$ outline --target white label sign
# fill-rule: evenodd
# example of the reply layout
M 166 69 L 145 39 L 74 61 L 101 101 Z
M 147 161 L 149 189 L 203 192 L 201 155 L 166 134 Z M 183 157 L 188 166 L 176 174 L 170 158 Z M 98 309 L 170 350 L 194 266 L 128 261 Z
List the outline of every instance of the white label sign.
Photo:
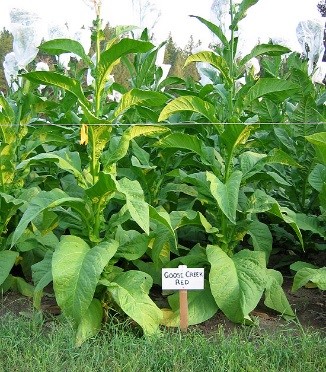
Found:
M 196 290 L 204 289 L 204 268 L 188 268 L 182 265 L 177 268 L 162 268 L 162 290 L 179 290 L 181 289 L 192 290 L 198 289 Z

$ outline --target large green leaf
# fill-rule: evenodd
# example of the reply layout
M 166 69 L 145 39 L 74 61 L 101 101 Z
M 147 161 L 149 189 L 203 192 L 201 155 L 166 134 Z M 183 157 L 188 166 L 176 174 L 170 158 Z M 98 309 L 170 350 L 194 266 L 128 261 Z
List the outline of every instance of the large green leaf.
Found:
M 301 231 L 295 220 L 292 218 L 294 212 L 285 207 L 281 207 L 277 202 L 275 202 L 268 212 L 280 218 L 285 222 L 290 225 L 296 234 L 300 242 L 302 247 L 304 247 L 304 244 Z
M 218 308 L 210 290 L 209 283 L 205 280 L 205 286 L 204 290 L 196 291 L 188 291 L 188 324 L 193 325 L 201 323 L 209 319 L 217 312 Z M 174 327 L 178 327 L 180 324 L 180 313 L 179 296 L 179 292 L 176 292 L 168 297 L 168 301 L 171 309 L 162 309 L 163 313 L 163 319 L 162 324 L 166 326 Z
M 56 39 L 47 41 L 43 43 L 39 46 L 39 50 L 51 55 L 59 55 L 63 53 L 73 53 L 82 58 L 84 62 L 86 62 L 89 66 L 90 62 L 90 58 L 87 56 L 83 47 L 79 42 L 75 40 L 62 38 L 63 39 Z
M 268 268 L 267 273 L 267 278 L 268 278 L 266 286 L 264 304 L 268 307 L 281 313 L 285 319 L 292 319 L 296 316 L 290 305 L 282 287 L 283 279 L 282 274 L 279 272 Z
M 138 259 L 142 257 L 145 253 L 148 247 L 150 241 L 150 237 L 140 233 L 134 230 L 124 230 L 119 226 L 117 230 L 115 238 L 119 243 L 119 247 L 114 257 L 120 257 L 124 258 L 129 261 Z
M 35 308 L 39 310 L 41 307 L 41 301 L 43 290 L 46 286 L 52 282 L 52 261 L 53 251 L 47 251 L 43 260 L 38 262 L 31 266 L 33 282 L 34 282 L 35 288 L 33 296 L 33 304 Z
M 272 246 L 273 240 L 272 235 L 267 225 L 257 220 L 256 220 L 252 222 L 251 222 L 248 229 L 248 233 L 251 237 L 253 246 L 256 251 L 260 251 L 265 252 L 266 256 L 266 260 L 268 260 L 268 258 L 272 250 Z
M 218 55 L 211 51 L 202 51 L 204 52 L 199 52 L 189 56 L 186 60 L 185 65 L 186 67 L 189 63 L 194 62 L 199 62 L 208 63 L 219 71 L 222 75 L 226 81 L 227 83 L 231 83 L 231 81 L 228 64 L 227 63 L 224 58 Z
M 100 276 L 104 268 L 115 254 L 119 243 L 113 240 L 104 241 L 91 249 L 86 242 L 80 238 L 75 236 L 63 236 L 58 247 L 53 254 L 52 266 L 53 284 L 57 302 L 65 315 L 74 320 L 77 325 L 81 322 L 91 304 Z
M 148 136 L 157 135 L 165 132 L 170 130 L 161 126 L 147 125 L 135 125 L 130 127 L 124 131 L 120 139 L 114 148 L 108 150 L 103 153 L 101 160 L 104 167 L 108 167 L 124 157 L 127 154 L 131 140 L 132 140 L 138 137 L 144 136 Z
M 253 194 L 249 197 L 246 204 L 245 211 L 247 213 L 251 213 L 253 214 L 265 212 L 271 209 L 274 204 L 275 204 L 276 200 L 270 196 L 265 193 L 264 191 L 257 189 L 256 189 Z
M 32 275 L 33 281 L 36 286 L 34 291 L 39 291 L 44 289 L 52 280 L 52 262 L 53 252 L 49 251 L 47 252 L 46 252 L 45 256 L 42 261 L 40 261 L 31 266 L 32 271 Z
M 260 122 L 267 123 L 277 123 L 281 121 L 282 120 L 282 116 L 278 105 L 272 101 L 266 98 L 261 99 L 263 100 L 254 101 L 251 108 L 251 111 L 259 116 Z
M 305 137 L 308 141 L 314 145 L 317 157 L 322 163 L 322 164 L 326 165 L 326 132 L 320 132 Z
M 208 260 L 211 265 L 209 279 L 212 293 L 218 306 L 229 319 L 237 323 L 242 323 L 248 317 L 250 312 L 255 309 L 264 291 L 267 282 L 264 253 L 262 252 L 243 250 L 231 257 L 230 257 L 220 248 L 216 246 L 208 246 L 206 251 Z
M 169 261 L 170 259 L 170 251 L 177 253 L 177 239 L 176 234 L 173 227 L 171 223 L 170 215 L 166 211 L 162 209 L 156 209 L 150 205 L 149 209 L 151 225 L 153 223 L 155 224 L 154 233 L 153 253 L 152 258 L 155 263 Z
M 100 331 L 103 315 L 103 309 L 100 301 L 94 298 L 90 304 L 90 305 L 83 315 L 77 329 L 75 340 L 76 347 L 81 346 L 81 344 L 89 338 L 96 335 Z
M 103 120 L 95 117 L 91 111 L 91 107 L 90 103 L 86 98 L 79 80 L 54 72 L 48 71 L 36 71 L 32 72 L 26 73 L 22 76 L 32 82 L 39 84 L 50 85 L 58 87 L 70 92 L 77 98 L 84 111 L 84 113 L 87 118 L 88 122 L 96 124 L 104 122 Z
M 198 154 L 198 155 L 202 155 L 202 141 L 196 136 L 183 133 L 173 133 L 161 139 L 160 140 L 158 144 L 165 147 L 170 148 L 180 148 L 192 151 Z
M 17 258 L 19 255 L 19 253 L 14 251 L 10 251 L 6 250 L 7 251 L 0 251 L 0 286 L 6 280 L 9 275 L 10 272 L 15 263 Z
M 265 156 L 261 161 L 264 164 L 279 164 L 288 165 L 294 167 L 300 167 L 300 164 L 289 154 L 282 150 L 278 148 L 275 148 L 269 152 L 266 158 Z
M 121 115 L 126 111 L 133 106 L 139 105 L 150 106 L 160 106 L 166 103 L 167 99 L 168 99 L 166 95 L 162 93 L 158 92 L 151 91 L 147 91 L 134 88 L 122 95 L 121 99 L 118 106 L 114 112 L 113 117 L 114 119 Z
M 159 332 L 159 325 L 162 320 L 162 312 L 151 299 L 148 294 L 152 284 L 152 279 L 149 275 L 139 271 L 132 270 L 123 273 L 115 278 L 114 282 L 109 282 L 102 279 L 101 283 L 107 286 L 109 291 L 115 301 L 125 313 L 137 322 L 142 328 L 145 335 L 149 336 Z
M 194 96 L 183 96 L 175 99 L 168 103 L 165 107 L 161 112 L 158 121 L 163 121 L 168 119 L 172 115 L 178 112 L 187 111 L 196 112 L 207 118 L 209 122 L 213 123 L 217 123 L 218 121 L 215 115 L 215 107 L 210 103 L 201 99 L 201 98 Z
M 22 235 L 30 222 L 44 211 L 50 209 L 63 205 L 67 205 L 77 211 L 88 229 L 90 228 L 90 224 L 92 220 L 92 214 L 87 205 L 83 199 L 77 198 L 69 197 L 66 193 L 59 189 L 54 189 L 48 192 L 46 191 L 42 191 L 35 196 L 30 202 L 27 208 L 15 230 L 12 236 L 11 246 L 14 246 Z
M 326 267 L 321 268 L 317 269 L 311 268 L 306 267 L 299 270 L 295 275 L 292 288 L 293 293 L 303 286 L 310 282 L 314 283 L 318 288 L 322 290 L 326 290 Z
M 224 46 L 224 47 L 228 48 L 229 47 L 229 43 L 221 28 L 215 24 L 203 18 L 198 16 L 191 15 L 189 16 L 197 19 L 206 26 L 212 33 L 218 37 Z
M 308 180 L 310 185 L 315 189 L 320 192 L 322 191 L 324 185 L 326 185 L 326 166 L 322 164 L 317 164 L 313 169 L 309 175 Z
M 112 175 L 101 171 L 98 175 L 98 179 L 96 183 L 91 187 L 85 190 L 86 195 L 87 195 L 94 205 L 98 205 L 100 209 L 106 205 L 110 197 L 112 197 L 114 193 L 117 189 L 116 182 Z
M 126 204 L 131 216 L 134 220 L 145 232 L 145 233 L 149 234 L 149 205 L 145 202 L 144 198 L 144 194 L 142 189 L 138 181 L 132 181 L 126 178 L 122 178 L 121 180 L 116 181 L 117 189 L 120 192 L 125 196 L 126 200 Z
M 258 126 L 252 125 L 248 125 L 238 123 L 240 124 L 228 124 L 224 126 L 224 130 L 220 137 L 227 150 L 228 154 L 228 158 L 232 158 L 235 150 L 241 145 L 245 145 L 251 133 Z
M 210 172 L 206 172 L 207 181 L 210 182 L 210 190 L 212 195 L 217 202 L 219 207 L 228 219 L 234 224 L 236 223 L 236 213 L 238 201 L 239 192 L 242 176 L 242 171 L 234 171 L 230 176 L 226 183 L 221 182 L 214 174 Z
M 217 233 L 218 229 L 215 227 L 213 227 L 202 213 L 191 210 L 188 210 L 184 211 L 173 211 L 170 213 L 171 223 L 174 229 L 179 229 L 179 228 L 187 226 L 187 227 L 195 225 L 203 227 L 206 233 Z
M 314 98 L 313 98 L 309 95 L 307 96 L 302 97 L 298 104 L 295 108 L 294 111 L 289 114 L 289 120 L 294 123 L 304 123 L 304 125 L 308 124 L 309 123 L 315 123 L 323 119 L 322 118 L 322 117 L 319 113 Z M 325 159 L 326 161 L 326 156 Z
M 247 106 L 251 104 L 255 100 L 261 97 L 265 96 L 275 102 L 281 102 L 292 95 L 298 90 L 298 86 L 292 82 L 276 78 L 260 78 L 254 86 L 250 88 L 245 97 L 245 105 Z
M 97 90 L 100 94 L 104 88 L 108 75 L 111 73 L 113 68 L 120 58 L 125 55 L 131 53 L 143 53 L 150 50 L 155 46 L 151 43 L 133 39 L 123 38 L 123 39 L 109 47 L 105 52 L 101 53 L 99 64 L 96 68 L 97 79 L 96 80 Z
M 21 163 L 17 165 L 16 170 L 23 169 L 32 165 L 37 165 L 48 162 L 52 162 L 56 164 L 61 169 L 73 174 L 80 182 L 84 182 L 84 178 L 82 174 L 80 156 L 78 152 L 71 152 L 66 148 L 60 150 L 52 152 L 46 153 L 41 153 L 21 162 Z
M 239 65 L 245 65 L 250 59 L 263 55 L 272 55 L 272 56 L 276 55 L 280 55 L 291 52 L 292 51 L 288 48 L 280 45 L 266 44 L 260 44 L 256 46 L 255 46 L 248 55 L 244 56 L 239 63 Z

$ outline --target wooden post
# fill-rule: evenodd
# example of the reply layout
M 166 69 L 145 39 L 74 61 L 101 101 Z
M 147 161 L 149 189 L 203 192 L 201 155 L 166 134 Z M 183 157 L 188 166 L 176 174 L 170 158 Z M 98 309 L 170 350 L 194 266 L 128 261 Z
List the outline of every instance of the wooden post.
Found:
M 179 292 L 179 297 L 180 317 L 180 330 L 183 332 L 187 332 L 188 324 L 188 305 L 187 290 L 185 289 L 180 289 Z M 186 271 L 188 266 L 184 265 L 179 265 L 179 269 Z
M 183 289 L 179 290 L 180 313 L 180 330 L 183 332 L 187 332 L 188 324 L 188 307 L 187 290 Z
M 188 295 L 187 297 L 188 290 L 200 290 L 204 289 L 204 268 L 189 268 L 185 265 L 179 265 L 179 268 L 162 268 L 162 290 L 179 290 L 179 306 L 180 324 L 180 328 L 181 332 L 186 332 L 189 324 Z

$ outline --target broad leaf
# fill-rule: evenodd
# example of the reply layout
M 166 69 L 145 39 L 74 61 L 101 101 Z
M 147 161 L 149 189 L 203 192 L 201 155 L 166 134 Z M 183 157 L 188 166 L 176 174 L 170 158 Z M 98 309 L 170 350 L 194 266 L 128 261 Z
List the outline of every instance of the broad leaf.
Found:
M 149 234 L 149 205 L 145 202 L 144 198 L 144 194 L 142 189 L 138 181 L 132 181 L 126 178 L 116 181 L 117 189 L 120 193 L 124 194 L 126 201 L 127 206 L 131 216 L 138 225 L 143 229 L 145 233 Z
M 272 246 L 273 240 L 272 235 L 269 229 L 268 225 L 265 224 L 257 220 L 256 220 L 252 222 L 251 222 L 248 229 L 248 233 L 251 237 L 254 248 L 256 251 L 260 251 L 265 252 L 266 256 L 266 261 L 267 261 L 272 250 Z
M 124 258 L 129 261 L 132 261 L 141 258 L 145 253 L 148 247 L 150 241 L 150 237 L 144 235 L 134 230 L 124 230 L 119 226 L 117 230 L 115 238 L 119 243 L 119 247 L 114 257 L 120 257 Z
M 251 87 L 245 97 L 245 105 L 247 106 L 251 104 L 255 100 L 261 97 L 265 96 L 275 102 L 281 102 L 292 95 L 298 90 L 298 86 L 291 82 L 284 80 L 276 78 L 260 78 L 257 82 L 253 87 Z
M 130 108 L 137 105 L 150 106 L 160 106 L 165 104 L 167 100 L 167 96 L 162 93 L 142 90 L 134 88 L 129 91 L 122 96 L 118 106 L 116 110 L 114 111 L 113 118 L 116 118 L 121 115 Z
M 308 180 L 310 185 L 319 192 L 322 192 L 323 186 L 326 185 L 326 166 L 321 164 L 317 164 L 313 169 L 309 175 Z
M 168 131 L 168 129 L 160 126 L 148 125 L 135 125 L 130 127 L 124 131 L 119 141 L 114 149 L 110 149 L 104 152 L 101 159 L 104 167 L 108 167 L 124 157 L 127 154 L 131 140 L 132 140 L 138 137 L 145 136 L 151 136 L 160 134 Z
M 218 306 L 229 319 L 237 323 L 242 323 L 248 317 L 250 312 L 255 309 L 264 291 L 267 282 L 264 253 L 262 252 L 255 252 L 243 250 L 231 257 L 230 257 L 220 248 L 216 246 L 207 246 L 207 258 L 211 265 L 209 279 L 212 293 Z
M 31 266 L 33 280 L 35 287 L 33 299 L 33 304 L 36 309 L 41 309 L 41 301 L 43 290 L 46 286 L 52 282 L 52 260 L 53 252 L 47 251 L 43 260 Z
M 282 119 L 282 118 L 280 110 L 277 104 L 270 100 L 266 98 L 264 98 L 260 101 L 254 101 L 251 108 L 251 111 L 259 116 L 260 122 L 265 123 L 277 123 L 283 120 Z
M 80 323 L 85 315 L 91 303 L 101 274 L 104 268 L 115 254 L 119 244 L 115 240 L 104 241 L 91 249 L 87 243 L 80 238 L 75 236 L 63 236 L 59 245 L 53 254 L 52 266 L 53 284 L 57 302 L 64 314 L 68 317 L 73 319 L 76 324 Z
M 151 299 L 148 294 L 152 284 L 152 279 L 149 275 L 139 271 L 132 271 L 124 272 L 115 278 L 114 282 L 110 282 L 102 280 L 101 283 L 107 286 L 110 293 L 115 301 L 125 313 L 138 323 L 142 328 L 145 335 L 149 336 L 159 332 L 159 325 L 162 320 L 162 312 Z
M 98 205 L 100 210 L 106 205 L 110 197 L 112 197 L 117 189 L 116 182 L 113 177 L 109 174 L 100 171 L 97 182 L 91 187 L 85 190 L 86 195 L 87 195 L 94 205 Z
M 293 292 L 297 291 L 300 288 L 310 282 L 314 283 L 318 288 L 322 290 L 326 290 L 326 269 L 325 267 L 317 269 L 313 268 L 307 268 L 307 267 L 299 270 L 296 274 L 294 278 L 292 289 Z
M 292 319 L 296 316 L 290 305 L 282 287 L 283 280 L 282 275 L 280 272 L 271 269 L 267 269 L 267 278 L 268 278 L 266 286 L 264 304 L 268 307 L 279 312 L 286 319 Z
M 10 220 L 16 213 L 19 208 L 25 203 L 24 200 L 14 198 L 13 196 L 3 193 L 0 192 L 0 236 L 2 235 L 3 231 L 5 231 Z
M 224 130 L 220 137 L 228 152 L 228 158 L 232 158 L 234 152 L 240 145 L 245 145 L 249 137 L 252 132 L 258 126 L 252 125 L 247 125 L 238 123 L 240 124 L 229 124 L 225 125 Z
M 314 145 L 318 159 L 322 162 L 322 164 L 326 165 L 326 132 L 319 132 L 321 133 L 316 133 L 305 137 L 308 141 Z
M 78 100 L 84 111 L 84 113 L 87 118 L 88 122 L 96 124 L 106 122 L 101 119 L 97 118 L 92 114 L 91 109 L 90 103 L 85 97 L 79 80 L 65 76 L 55 72 L 45 71 L 33 71 L 35 72 L 24 73 L 23 77 L 35 83 L 55 86 L 63 89 L 73 94 Z
M 39 291 L 44 289 L 52 280 L 52 262 L 53 252 L 47 251 L 43 260 L 38 262 L 31 267 L 32 271 L 32 275 L 33 281 L 36 286 L 34 291 Z
M 161 112 L 158 121 L 163 121 L 168 119 L 172 115 L 178 112 L 187 111 L 196 112 L 200 114 L 206 118 L 209 122 L 214 123 L 218 122 L 215 115 L 215 107 L 210 103 L 201 99 L 201 98 L 194 96 L 182 96 L 184 97 L 179 97 L 169 102 Z
M 77 329 L 75 341 L 76 346 L 78 347 L 89 338 L 96 335 L 100 331 L 103 315 L 103 309 L 100 301 L 94 298 L 90 304 L 89 308 L 85 312 L 82 317 Z
M 69 206 L 77 211 L 87 227 L 90 228 L 90 224 L 92 220 L 92 215 L 84 199 L 70 197 L 64 192 L 59 189 L 54 189 L 48 192 L 46 191 L 42 191 L 35 196 L 30 202 L 27 208 L 15 230 L 12 236 L 11 246 L 14 246 L 22 235 L 30 222 L 34 220 L 37 216 L 45 210 L 54 208 L 63 205 Z
M 183 133 L 173 133 L 159 140 L 160 141 L 156 144 L 159 146 L 165 148 L 173 148 L 189 150 L 197 154 L 202 157 L 204 157 L 204 153 L 202 150 L 202 141 L 196 136 L 191 135 Z
M 239 65 L 244 65 L 253 58 L 256 57 L 263 55 L 269 55 L 273 56 L 276 55 L 280 55 L 291 52 L 292 51 L 288 48 L 280 45 L 266 44 L 260 44 L 256 46 L 255 46 L 248 55 L 244 56 L 239 63 Z
M 0 123 L 3 124 L 11 124 L 15 123 L 15 115 L 16 117 L 14 110 L 5 97 L 3 92 L 1 92 L 0 95 L 0 108 L 1 108 L 0 112 L 1 114 L 0 119 L 1 119 Z M 9 133 L 10 133 L 12 129 L 11 128 L 10 126 L 3 128 L 0 125 L 0 134 Z M 10 138 L 5 135 L 3 135 L 3 139 L 5 143 L 10 143 L 9 140 Z
M 90 58 L 87 56 L 83 47 L 78 41 L 70 39 L 66 39 L 62 38 L 63 39 L 56 39 L 47 41 L 43 43 L 39 46 L 39 50 L 51 55 L 59 55 L 63 53 L 73 53 L 82 58 L 84 62 L 86 62 L 89 66 L 90 62 Z
M 227 83 L 231 84 L 232 81 L 231 81 L 229 69 L 228 65 L 224 58 L 210 51 L 206 51 L 202 52 L 199 52 L 189 56 L 186 60 L 185 65 L 186 67 L 189 63 L 194 62 L 200 62 L 207 63 L 214 67 L 215 68 L 220 72 L 226 81 Z
M 80 182 L 84 182 L 84 178 L 82 174 L 80 157 L 78 152 L 70 152 L 67 148 L 56 151 L 47 153 L 42 153 L 23 161 L 17 165 L 16 169 L 23 169 L 32 165 L 38 165 L 44 163 L 51 162 L 56 164 L 59 168 L 73 174 Z
M 207 181 L 210 182 L 210 190 L 212 195 L 218 204 L 219 207 L 228 219 L 234 224 L 236 223 L 236 213 L 238 202 L 239 191 L 242 177 L 242 171 L 234 171 L 229 178 L 226 183 L 221 182 L 213 173 L 206 172 Z
M 269 213 L 271 213 L 282 219 L 282 220 L 290 225 L 296 234 L 300 242 L 302 247 L 304 247 L 304 244 L 301 231 L 295 220 L 292 217 L 294 213 L 295 216 L 295 213 L 287 208 L 285 207 L 281 207 L 276 201 L 270 209 L 269 208 Z
M 104 88 L 108 75 L 111 73 L 113 68 L 118 60 L 123 56 L 130 53 L 143 53 L 150 50 L 154 47 L 153 43 L 136 40 L 125 38 L 109 47 L 107 50 L 101 53 L 99 64 L 96 68 L 97 77 L 96 82 L 97 86 L 97 90 L 100 94 Z
M 19 253 L 14 251 L 10 251 L 6 250 L 7 251 L 0 251 L 0 286 L 6 280 L 9 275 L 11 270 L 15 263 L 19 255 Z
M 155 234 L 154 242 L 153 247 L 154 245 L 154 250 L 158 251 L 156 255 L 158 259 L 162 255 L 162 250 L 168 246 L 168 262 L 169 260 L 169 252 L 170 250 L 175 253 L 177 253 L 177 239 L 176 234 L 173 227 L 171 223 L 170 215 L 166 211 L 162 209 L 158 210 L 151 206 L 149 206 L 149 209 L 151 224 L 154 223 L 156 225 L 154 230 Z M 154 261 L 156 261 L 154 255 Z

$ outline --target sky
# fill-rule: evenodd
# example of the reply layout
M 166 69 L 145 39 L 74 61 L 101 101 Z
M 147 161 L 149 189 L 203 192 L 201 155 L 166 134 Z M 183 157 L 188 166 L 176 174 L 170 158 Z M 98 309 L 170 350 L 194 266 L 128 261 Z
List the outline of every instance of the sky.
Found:
M 249 10 L 246 18 L 242 21 L 243 39 L 248 47 L 253 47 L 258 41 L 267 42 L 270 37 L 285 40 L 293 50 L 300 50 L 296 37 L 295 30 L 299 20 L 314 19 L 320 16 L 316 7 L 318 0 L 261 0 Z M 153 26 L 154 20 L 158 20 L 153 31 L 158 42 L 166 39 L 171 31 L 174 40 L 179 46 L 184 46 L 192 34 L 195 41 L 199 39 L 206 45 L 211 41 L 212 36 L 205 26 L 196 19 L 188 16 L 192 14 L 200 16 L 209 20 L 213 20 L 210 10 L 213 0 L 146 0 L 152 2 L 152 9 L 143 21 L 143 25 Z M 19 8 L 28 9 L 38 14 L 47 25 L 54 23 L 68 23 L 71 28 L 77 28 L 82 26 L 89 27 L 95 14 L 93 10 L 86 3 L 91 0 L 0 0 L 0 30 L 4 27 L 9 28 L 10 21 L 9 13 L 12 8 Z M 140 15 L 133 11 L 133 5 L 140 0 L 102 0 L 102 7 L 101 16 L 105 22 L 109 22 L 111 26 L 137 24 Z

